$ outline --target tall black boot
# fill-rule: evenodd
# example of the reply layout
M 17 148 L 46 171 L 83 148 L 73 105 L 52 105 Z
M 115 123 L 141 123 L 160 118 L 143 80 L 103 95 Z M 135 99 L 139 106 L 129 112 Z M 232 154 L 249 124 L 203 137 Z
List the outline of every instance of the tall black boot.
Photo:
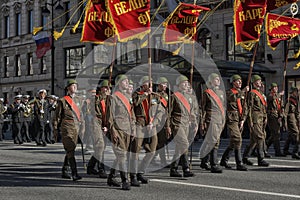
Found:
M 221 159 L 220 166 L 224 166 L 225 168 L 229 169 L 233 168 L 228 164 L 228 161 L 230 157 L 231 153 L 233 150 L 232 148 L 227 147 L 227 148 L 223 154 Z
M 63 165 L 62 170 L 62 178 L 69 179 L 71 179 L 72 178 L 69 172 L 70 170 L 70 168 L 67 156 L 65 156 Z
M 242 164 L 241 149 L 235 149 L 234 151 L 235 155 L 236 167 L 237 170 L 242 171 L 247 171 L 247 168 L 243 165 Z
M 82 177 L 78 175 L 77 171 L 77 167 L 75 157 L 71 157 L 70 159 L 69 157 L 69 162 L 71 169 L 72 173 L 72 177 L 73 181 L 76 181 L 82 179 Z
M 113 168 L 110 169 L 110 174 L 108 175 L 107 184 L 110 186 L 120 187 L 121 186 L 119 182 L 115 179 L 116 175 L 115 174 L 115 169 Z
M 130 180 L 131 186 L 136 187 L 140 187 L 140 183 L 137 179 L 137 175 L 134 173 L 130 173 Z
M 253 165 L 253 162 L 252 162 L 248 159 L 250 151 L 250 147 L 251 146 L 247 145 L 244 151 L 243 158 L 242 160 L 244 164 L 249 165 Z
M 211 152 L 210 154 L 210 158 L 211 172 L 214 173 L 222 173 L 222 169 L 219 168 L 217 164 L 217 149 L 214 148 Z
M 278 140 L 274 142 L 275 156 L 278 157 L 285 157 L 285 153 L 284 155 L 281 151 L 280 145 L 280 141 Z
M 92 156 L 89 161 L 88 163 L 87 170 L 87 174 L 92 175 L 90 174 L 97 175 L 99 174 L 99 171 L 95 169 L 96 163 L 100 162 L 93 156 Z
M 120 175 L 122 182 L 122 190 L 130 190 L 130 185 L 128 181 L 127 174 L 126 172 L 120 171 Z
M 105 170 L 105 168 L 104 163 L 103 163 L 99 161 L 98 163 L 99 177 L 102 178 L 108 178 L 108 176 Z
M 202 157 L 200 167 L 203 169 L 207 170 L 211 170 L 211 169 L 208 163 L 209 158 L 209 154 L 207 155 L 203 158 Z

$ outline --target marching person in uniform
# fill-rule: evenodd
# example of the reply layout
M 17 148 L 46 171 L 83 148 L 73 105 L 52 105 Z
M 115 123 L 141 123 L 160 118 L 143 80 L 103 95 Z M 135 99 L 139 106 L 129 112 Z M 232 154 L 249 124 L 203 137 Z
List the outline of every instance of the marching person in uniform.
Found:
M 120 185 L 115 178 L 115 171 L 117 167 L 119 169 L 122 182 L 122 190 L 130 190 L 130 184 L 128 181 L 127 165 L 126 160 L 130 139 L 131 134 L 134 134 L 135 130 L 135 117 L 133 107 L 130 101 L 130 97 L 127 93 L 129 81 L 127 76 L 123 74 L 116 76 L 115 82 L 117 88 L 108 100 L 107 109 L 107 125 L 110 136 L 110 140 L 112 143 L 113 150 L 116 157 L 110 171 L 107 182 L 108 186 L 115 186 L 119 187 Z
M 203 109 L 203 114 L 202 125 L 203 133 L 205 130 L 205 137 L 200 149 L 200 156 L 201 162 L 200 167 L 203 168 L 208 169 L 207 162 L 210 157 L 210 169 L 212 173 L 222 173 L 222 169 L 218 167 L 218 151 L 220 140 L 220 136 L 223 130 L 225 123 L 225 99 L 224 92 L 220 88 L 220 76 L 215 73 L 211 73 L 208 78 L 207 87 L 209 88 L 204 91 L 202 103 Z
M 220 164 L 226 168 L 231 168 L 231 166 L 227 164 L 230 157 L 230 155 L 234 150 L 236 165 L 236 169 L 240 171 L 247 171 L 247 169 L 242 163 L 241 149 L 242 143 L 242 132 L 244 124 L 247 118 L 247 108 L 245 96 L 245 93 L 249 91 L 249 86 L 247 86 L 241 91 L 242 83 L 242 79 L 240 75 L 236 74 L 231 76 L 230 81 L 232 88 L 228 90 L 226 94 L 227 100 L 227 126 L 230 131 L 230 141 L 229 145 L 223 154 Z
M 280 96 L 284 96 L 284 90 L 280 93 L 278 93 L 278 87 L 277 83 L 272 83 L 270 86 L 270 92 L 267 96 L 267 124 L 269 129 L 270 135 L 270 136 L 266 141 L 267 148 L 268 148 L 273 144 L 275 151 L 275 156 L 277 157 L 286 156 L 281 152 L 280 143 L 280 130 L 282 122 L 283 114 L 283 105 L 282 100 Z
M 187 77 L 183 75 L 179 75 L 176 80 L 176 84 L 178 87 L 178 91 L 174 92 L 171 97 L 170 118 L 170 125 L 174 143 L 175 143 L 175 151 L 172 162 L 170 168 L 170 177 L 182 177 L 182 174 L 177 171 L 178 169 L 179 161 L 181 161 L 182 168 L 184 177 L 190 177 L 194 176 L 194 173 L 190 171 L 190 167 L 188 162 L 188 158 L 189 138 L 190 127 L 193 127 L 194 130 L 191 130 L 196 134 L 198 127 L 197 117 L 195 112 L 195 106 L 199 106 L 194 104 L 191 96 L 188 92 L 189 83 Z
M 267 103 L 261 91 L 261 85 L 262 83 L 260 75 L 253 75 L 251 79 L 252 84 L 254 88 L 249 92 L 248 99 L 248 109 L 249 107 L 248 117 L 250 129 L 250 143 L 244 151 L 243 158 L 243 163 L 249 165 L 254 165 L 248 158 L 251 151 L 252 152 L 255 147 L 257 148 L 258 158 L 258 166 L 269 166 L 269 163 L 264 160 L 265 155 L 264 154 L 265 134 L 265 130 L 264 130 L 267 118 L 267 114 L 266 111 L 267 107 Z
M 290 96 L 287 100 L 285 106 L 285 115 L 287 119 L 285 120 L 287 124 L 285 125 L 288 129 L 288 137 L 284 148 L 287 152 L 288 148 L 287 149 L 286 146 L 289 141 L 291 141 L 294 146 L 292 154 L 292 158 L 296 159 L 300 159 L 300 156 L 298 155 L 299 147 L 299 135 L 300 115 L 298 107 L 299 105 L 298 95 L 299 97 L 298 90 L 296 87 L 291 87 L 290 92 Z
M 22 127 L 24 131 L 22 137 L 24 142 L 27 141 L 27 142 L 31 142 L 31 136 L 29 132 L 30 126 L 32 122 L 33 116 L 33 110 L 32 105 L 29 101 L 30 96 L 28 95 L 23 95 L 22 98 L 22 102 L 24 105 L 24 111 L 23 113 L 24 119 Z
M 156 127 L 159 123 L 159 119 L 161 119 L 162 109 L 161 111 L 158 105 L 160 103 L 159 96 L 153 93 L 150 87 L 150 80 L 149 76 L 143 76 L 140 81 L 140 88 L 134 92 L 132 96 L 135 116 L 136 116 L 136 136 L 133 140 L 131 147 L 131 151 L 133 156 L 131 156 L 130 166 L 132 167 L 130 176 L 131 178 L 131 183 L 134 187 L 136 182 L 137 183 L 136 179 L 142 183 L 146 184 L 150 181 L 144 175 L 145 171 L 149 165 L 153 158 L 155 154 L 157 143 L 157 136 Z M 143 146 L 146 152 L 144 157 L 139 166 L 138 165 L 138 157 Z
M 14 102 L 11 104 L 9 110 L 12 115 L 12 135 L 14 142 L 14 144 L 23 144 L 23 141 L 21 133 L 22 125 L 24 119 L 23 118 L 24 106 L 21 102 L 22 95 L 16 95 L 14 98 Z
M 0 141 L 2 141 L 4 139 L 3 130 L 4 119 L 4 115 L 7 111 L 7 106 L 4 105 L 4 98 L 0 98 Z
M 68 80 L 66 85 L 67 95 L 59 99 L 57 103 L 56 112 L 54 123 L 54 130 L 57 131 L 58 127 L 60 127 L 62 136 L 62 142 L 66 153 L 62 170 L 62 178 L 71 178 L 75 181 L 81 179 L 82 177 L 78 175 L 77 170 L 77 166 L 75 158 L 75 149 L 77 145 L 79 134 L 82 138 L 84 131 L 85 124 L 81 108 L 83 104 L 83 99 L 79 96 L 76 95 L 78 84 L 75 79 Z M 68 170 L 68 165 L 71 168 L 72 176 L 69 175 Z

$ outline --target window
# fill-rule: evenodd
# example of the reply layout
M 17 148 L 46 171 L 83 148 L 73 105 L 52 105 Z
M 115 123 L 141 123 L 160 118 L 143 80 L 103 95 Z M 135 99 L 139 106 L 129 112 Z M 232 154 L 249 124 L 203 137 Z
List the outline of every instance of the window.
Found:
M 205 28 L 201 28 L 199 31 L 198 36 L 198 41 L 210 56 L 212 55 L 211 48 L 211 33 L 209 29 Z
M 138 40 L 134 40 L 126 43 L 119 43 L 117 46 L 117 55 L 121 55 L 119 59 L 120 59 L 119 64 L 127 64 L 140 63 L 141 61 L 141 55 L 140 44 Z
M 300 88 L 300 78 L 287 78 L 287 82 L 288 84 L 287 85 L 288 89 L 288 93 L 286 94 L 290 94 L 290 89 L 292 86 L 295 87 Z
M 253 47 L 251 51 L 248 51 L 240 46 L 241 45 L 235 45 L 235 41 L 234 28 L 232 24 L 227 26 L 226 27 L 226 39 L 227 37 L 226 44 L 226 59 L 228 60 L 246 62 L 251 62 L 253 55 L 254 48 Z M 264 35 L 261 35 L 258 46 L 255 59 L 255 62 L 264 62 L 264 58 L 265 42 Z
M 33 54 L 32 53 L 28 53 L 27 56 L 27 75 L 33 75 L 33 61 L 32 63 L 33 58 Z
M 5 78 L 9 77 L 8 69 L 9 65 L 9 58 L 10 57 L 6 56 L 4 58 L 4 76 Z
M 10 35 L 10 20 L 9 16 L 5 16 L 4 20 L 5 20 L 4 30 L 5 28 L 4 33 L 4 38 L 8 38 Z
M 295 37 L 292 39 L 290 41 L 288 52 L 288 59 L 294 59 L 294 55 L 300 50 L 300 36 L 298 35 L 299 36 Z M 288 46 L 288 42 L 285 42 L 285 48 L 286 50 Z
M 15 32 L 16 30 L 15 35 L 17 36 L 21 35 L 21 14 L 20 13 L 16 13 L 15 20 L 16 20 L 15 23 Z
M 47 70 L 47 66 L 45 61 L 45 57 L 43 56 L 40 60 L 40 73 L 42 74 L 46 74 Z
M 63 23 L 67 23 L 69 21 L 70 17 L 70 11 L 69 13 L 70 7 L 70 2 L 64 2 L 64 5 L 65 11 L 63 12 L 67 13 L 63 16 L 65 16 L 65 22 Z
M 76 48 L 67 49 L 65 50 L 66 54 L 66 76 L 67 78 L 74 77 L 77 75 L 82 68 L 82 63 L 86 56 L 85 53 L 85 47 L 78 47 Z
M 20 77 L 21 75 L 21 62 L 20 55 L 16 55 L 15 58 L 15 76 Z
M 27 33 L 32 33 L 33 31 L 33 26 L 34 22 L 33 19 L 34 21 L 33 14 L 33 10 L 29 10 L 28 13 L 28 20 L 27 29 Z

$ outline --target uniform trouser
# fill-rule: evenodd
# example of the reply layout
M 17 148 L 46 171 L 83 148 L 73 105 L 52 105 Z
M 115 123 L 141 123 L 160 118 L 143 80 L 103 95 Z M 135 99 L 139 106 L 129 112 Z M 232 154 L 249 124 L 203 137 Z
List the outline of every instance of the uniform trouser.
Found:
M 178 169 L 179 162 L 181 159 L 183 171 L 184 170 L 185 170 L 189 167 L 188 160 L 188 153 L 189 143 L 188 139 L 189 133 L 189 126 L 183 125 L 181 124 L 180 126 L 172 127 L 174 138 L 173 140 L 175 144 L 175 151 L 172 162 L 171 167 L 171 168 L 176 169 Z
M 230 157 L 231 152 L 234 150 L 235 150 L 235 152 L 241 151 L 242 141 L 242 134 L 239 127 L 239 122 L 235 121 L 233 122 L 228 122 L 228 124 L 227 125 L 230 132 L 230 141 L 229 145 L 223 154 L 222 158 L 224 161 L 228 161 Z M 237 165 L 239 162 L 240 164 L 240 159 L 238 160 L 236 160 Z M 237 156 L 234 157 L 237 158 Z
M 22 127 L 24 131 L 23 133 L 25 134 L 22 136 L 23 139 L 28 141 L 32 139 L 31 138 L 29 132 L 30 121 L 24 121 L 22 125 Z
M 299 128 L 298 128 L 296 123 L 288 123 L 288 135 L 289 133 L 288 139 L 289 137 L 291 141 L 294 146 L 293 150 L 293 154 L 298 153 L 299 147 Z M 287 139 L 286 143 L 288 141 Z
M 92 132 L 87 134 L 91 134 L 93 142 L 93 146 L 94 152 L 93 156 L 99 161 L 102 161 L 102 159 L 105 147 L 104 139 L 103 135 L 103 131 L 102 131 L 101 127 L 98 122 L 95 122 L 94 125 Z
M 39 142 L 45 143 L 45 129 L 46 123 L 43 121 L 39 121 L 38 119 L 38 131 L 37 135 L 36 140 L 37 143 L 41 143 Z
M 250 129 L 250 143 L 246 148 L 243 155 L 243 158 L 248 158 L 250 153 L 251 152 L 252 152 L 255 147 L 257 147 L 258 155 L 258 161 L 260 161 L 264 159 L 264 149 L 265 137 L 265 133 L 263 130 L 264 126 L 263 123 L 255 123 L 255 125 L 254 123 L 251 131 Z
M 3 133 L 3 122 L 0 122 L 0 141 L 2 141 L 4 136 Z
M 158 143 L 156 149 L 156 155 L 159 154 L 161 161 L 162 164 L 166 164 L 167 163 L 166 160 L 166 150 L 167 140 L 168 142 L 167 134 L 165 130 L 165 129 L 161 130 L 157 135 L 158 139 Z
M 13 125 L 12 130 L 13 130 L 12 134 L 13 132 L 13 138 L 15 142 L 21 142 L 23 141 L 22 138 L 21 134 L 22 124 L 21 122 L 14 122 Z
M 47 126 L 47 130 L 45 134 L 45 138 L 47 142 L 51 142 L 54 141 L 54 132 L 53 134 L 54 130 L 53 132 L 53 126 L 51 122 L 49 123 L 47 123 L 46 126 Z
M 155 127 L 152 128 L 151 133 L 148 132 L 146 127 L 143 127 L 137 124 L 136 129 L 136 133 L 137 137 L 132 141 L 131 148 L 130 164 L 131 168 L 131 172 L 134 173 L 138 172 L 140 173 L 144 173 L 146 169 L 149 165 L 155 154 L 156 149 L 158 141 Z M 141 151 L 142 147 L 144 147 L 145 151 L 145 155 L 142 161 L 138 167 L 138 170 L 137 167 L 137 163 L 140 151 Z
M 268 124 L 270 135 L 270 137 L 266 140 L 266 144 L 268 148 L 269 147 L 273 144 L 275 150 L 275 154 L 279 154 L 281 153 L 280 146 L 280 125 L 278 121 L 278 118 L 273 117 L 269 115 L 268 118 Z

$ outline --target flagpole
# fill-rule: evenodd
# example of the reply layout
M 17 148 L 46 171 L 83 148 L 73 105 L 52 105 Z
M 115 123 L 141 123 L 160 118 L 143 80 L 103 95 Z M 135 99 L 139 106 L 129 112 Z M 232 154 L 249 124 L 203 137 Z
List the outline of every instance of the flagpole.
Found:
M 258 42 L 256 42 L 254 49 L 253 55 L 250 65 L 249 74 L 248 72 L 247 86 L 251 85 L 250 84 L 250 82 L 252 74 L 254 64 L 257 51 L 258 47 Z
M 288 54 L 290 46 L 290 40 L 288 40 L 288 42 L 285 56 L 284 69 L 283 75 L 282 90 L 285 90 L 285 84 L 286 74 L 288 59 Z M 280 96 L 283 97 L 283 95 Z
M 108 86 L 110 87 L 112 80 L 113 69 L 115 61 L 115 57 L 116 47 L 117 43 L 116 45 L 117 40 L 116 42 L 116 36 L 114 36 L 114 42 L 112 54 L 112 61 L 110 65 L 109 72 L 109 82 Z

